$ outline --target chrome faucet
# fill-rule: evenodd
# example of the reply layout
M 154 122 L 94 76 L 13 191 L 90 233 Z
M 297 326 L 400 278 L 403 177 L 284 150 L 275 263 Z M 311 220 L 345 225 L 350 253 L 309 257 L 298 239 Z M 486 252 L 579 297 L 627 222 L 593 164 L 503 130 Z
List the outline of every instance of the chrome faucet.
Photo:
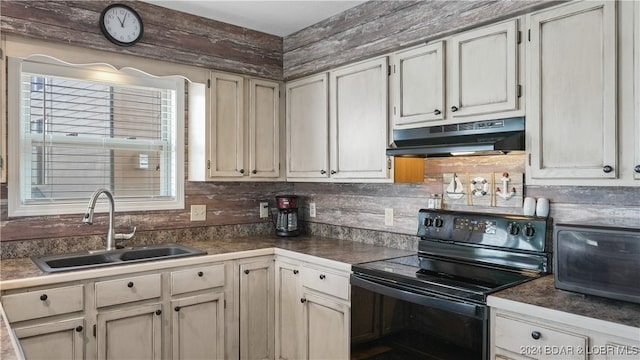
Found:
M 86 212 L 82 221 L 84 223 L 88 225 L 93 225 L 93 219 L 94 209 L 98 198 L 101 194 L 105 194 L 109 201 L 109 213 L 108 230 L 106 244 L 106 252 L 115 249 L 114 239 L 129 239 L 133 237 L 136 231 L 136 227 L 133 228 L 133 232 L 129 234 L 115 234 L 113 221 L 114 215 L 114 208 L 115 208 L 113 196 L 110 191 L 104 188 L 98 188 L 92 195 Z

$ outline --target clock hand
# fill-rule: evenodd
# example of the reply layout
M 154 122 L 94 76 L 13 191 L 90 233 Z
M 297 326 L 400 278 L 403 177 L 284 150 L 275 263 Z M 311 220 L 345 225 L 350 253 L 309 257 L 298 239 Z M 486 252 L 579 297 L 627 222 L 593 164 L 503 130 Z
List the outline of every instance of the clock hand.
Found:
M 126 20 L 126 18 L 128 14 L 129 13 L 125 13 L 125 15 L 121 24 L 122 26 L 123 28 L 124 26 L 124 24 Z
M 119 21 L 121 25 L 121 27 L 124 27 L 124 19 L 122 19 L 122 21 L 118 15 L 117 18 Z M 126 19 L 126 14 L 125 17 Z

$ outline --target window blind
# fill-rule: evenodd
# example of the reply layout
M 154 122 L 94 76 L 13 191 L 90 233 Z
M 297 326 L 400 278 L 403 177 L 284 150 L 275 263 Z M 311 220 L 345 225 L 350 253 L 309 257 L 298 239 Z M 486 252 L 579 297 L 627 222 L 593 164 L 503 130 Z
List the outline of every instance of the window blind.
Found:
M 86 201 L 97 188 L 103 187 L 109 189 L 116 199 L 162 199 L 176 197 L 176 89 L 155 85 L 164 83 L 153 78 L 152 86 L 145 85 L 143 80 L 127 81 L 130 77 L 79 69 L 75 78 L 73 69 L 63 69 L 64 76 L 56 75 L 56 71 L 27 71 L 23 70 L 19 76 L 20 150 L 20 189 L 22 204 Z M 63 68 L 59 66 L 41 66 L 43 70 Z

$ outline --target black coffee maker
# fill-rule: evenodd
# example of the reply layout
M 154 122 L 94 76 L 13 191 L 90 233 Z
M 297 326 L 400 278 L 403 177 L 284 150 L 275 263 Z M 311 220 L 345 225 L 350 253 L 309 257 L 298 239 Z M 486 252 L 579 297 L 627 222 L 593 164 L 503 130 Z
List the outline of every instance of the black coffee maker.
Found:
M 278 211 L 276 221 L 276 235 L 288 237 L 299 235 L 298 218 L 298 211 L 297 196 L 293 195 L 282 195 L 276 196 Z

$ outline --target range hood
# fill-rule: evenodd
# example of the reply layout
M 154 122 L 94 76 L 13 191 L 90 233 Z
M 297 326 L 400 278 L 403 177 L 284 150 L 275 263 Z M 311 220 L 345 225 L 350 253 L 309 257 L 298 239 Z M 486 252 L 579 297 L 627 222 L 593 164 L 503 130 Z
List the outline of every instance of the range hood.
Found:
M 399 129 L 393 131 L 394 141 L 386 151 L 387 156 L 441 156 L 464 155 L 487 155 L 525 149 L 525 117 L 520 117 L 463 123 L 410 129 Z

